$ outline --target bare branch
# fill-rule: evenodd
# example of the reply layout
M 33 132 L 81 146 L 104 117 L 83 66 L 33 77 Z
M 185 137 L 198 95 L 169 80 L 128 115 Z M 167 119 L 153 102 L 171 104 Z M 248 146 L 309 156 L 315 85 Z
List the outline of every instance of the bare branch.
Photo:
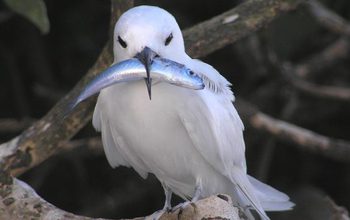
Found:
M 1 219 L 21 219 L 25 220 L 34 219 L 56 219 L 79 220 L 92 220 L 92 218 L 86 217 L 77 216 L 73 214 L 64 211 L 58 208 L 47 202 L 40 197 L 35 192 L 30 186 L 23 182 L 17 179 L 13 179 L 13 184 L 6 186 L 6 192 L 8 192 L 7 198 L 2 200 L 0 204 L 0 213 Z
M 317 21 L 323 26 L 329 30 L 333 32 L 347 36 L 350 36 L 350 26 L 346 20 L 337 14 L 326 7 L 317 0 L 308 0 L 306 3 L 307 6 L 309 6 L 310 11 Z
M 346 57 L 350 48 L 350 43 L 344 38 L 340 38 L 325 49 L 319 53 L 310 57 L 307 61 L 303 63 L 298 65 L 294 65 L 288 62 L 283 63 L 277 59 L 275 60 L 275 64 L 280 70 L 283 76 L 287 78 L 289 83 L 290 83 L 297 89 L 305 94 L 310 95 L 321 98 L 331 99 L 341 101 L 350 102 L 350 89 L 334 86 L 319 85 L 311 82 L 305 79 L 313 73 L 317 72 L 332 65 L 338 60 Z
M 289 68 L 289 78 L 294 86 L 301 91 L 308 94 L 323 98 L 326 98 L 350 102 L 350 89 L 333 86 L 322 86 L 301 79 L 296 77 L 304 78 L 314 72 L 318 72 L 323 69 L 332 65 L 336 61 L 347 56 L 350 49 L 350 44 L 347 38 L 344 37 L 340 38 L 320 53 L 307 60 L 305 63 L 297 65 L 295 68 Z M 342 35 L 348 37 L 350 36 L 350 23 L 326 7 L 317 0 L 310 0 L 305 3 L 309 8 L 311 13 L 321 25 L 331 31 Z
M 184 37 L 186 41 L 186 49 L 189 54 L 194 57 L 201 57 L 211 53 L 246 36 L 251 33 L 260 29 L 268 24 L 279 15 L 283 12 L 289 11 L 295 8 L 300 1 L 301 0 L 279 0 L 275 1 L 269 0 L 249 0 L 251 1 L 246 1 L 238 6 L 226 12 L 194 26 L 184 31 Z
M 301 149 L 320 154 L 328 158 L 334 159 L 340 161 L 350 161 L 350 143 L 344 140 L 332 138 L 325 136 L 304 128 L 300 127 L 284 121 L 276 119 L 261 112 L 257 108 L 250 104 L 242 100 L 238 99 L 236 103 L 240 113 L 243 119 L 249 123 L 253 128 L 266 132 L 282 140 L 290 142 L 295 144 Z
M 346 88 L 339 87 L 333 86 L 318 85 L 307 80 L 297 76 L 296 71 L 292 66 L 293 65 L 285 63 L 282 68 L 283 74 L 288 78 L 288 82 L 290 82 L 294 87 L 303 92 L 309 95 L 317 96 L 317 97 L 349 102 L 350 102 L 350 89 Z
M 336 61 L 340 59 L 344 58 L 348 55 L 350 48 L 350 44 L 348 38 L 350 35 L 350 26 L 349 22 L 344 19 L 337 14 L 326 7 L 321 3 L 317 0 L 309 0 L 303 3 L 309 7 L 311 13 L 321 25 L 331 31 L 342 35 L 343 36 L 327 47 L 321 52 L 313 56 L 306 60 L 306 62 L 299 64 L 295 67 L 295 72 L 297 76 L 305 78 L 309 76 L 313 73 L 316 73 L 323 69 L 331 66 Z
M 324 69 L 333 65 L 337 60 L 345 58 L 348 54 L 350 49 L 350 44 L 347 38 L 340 38 L 327 47 L 322 51 L 321 52 L 314 55 L 309 58 L 304 62 L 295 66 L 295 74 L 300 77 L 304 78 L 308 77 L 314 73 L 316 73 L 323 69 Z
M 318 85 L 296 77 L 290 76 L 292 77 L 289 77 L 290 81 L 294 87 L 303 92 L 309 95 L 318 96 L 316 97 L 323 98 L 332 99 L 342 101 L 350 102 L 350 89 L 341 87 L 331 86 Z
M 32 219 L 79 220 L 106 220 L 98 217 L 98 219 L 75 215 L 71 213 L 62 210 L 54 206 L 43 199 L 38 195 L 35 192 L 29 185 L 17 179 L 13 179 L 13 184 L 7 186 L 7 190 L 8 194 L 6 199 L 3 199 L 0 205 L 0 213 L 1 219 L 20 219 L 27 220 Z M 226 195 L 221 195 L 219 196 L 212 196 L 202 200 L 200 200 L 193 204 L 185 208 L 181 215 L 179 214 L 179 210 L 169 213 L 164 214 L 161 218 L 161 220 L 173 220 L 178 219 L 179 215 L 183 220 L 193 220 L 207 218 L 212 220 L 215 216 L 219 219 L 225 219 L 240 220 L 239 216 L 240 210 L 234 206 L 230 197 Z M 140 217 L 129 220 L 140 220 L 145 219 L 144 217 Z

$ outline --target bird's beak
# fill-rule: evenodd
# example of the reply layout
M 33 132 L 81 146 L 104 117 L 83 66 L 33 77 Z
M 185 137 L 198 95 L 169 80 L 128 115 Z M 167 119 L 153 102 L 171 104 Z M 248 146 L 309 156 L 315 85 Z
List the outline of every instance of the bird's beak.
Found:
M 145 47 L 142 51 L 137 54 L 136 54 L 135 58 L 139 59 L 141 63 L 145 66 L 147 77 L 145 80 L 145 81 L 147 88 L 148 94 L 151 101 L 151 90 L 152 80 L 150 76 L 150 68 L 154 57 L 158 56 L 157 55 L 153 50 L 148 47 Z

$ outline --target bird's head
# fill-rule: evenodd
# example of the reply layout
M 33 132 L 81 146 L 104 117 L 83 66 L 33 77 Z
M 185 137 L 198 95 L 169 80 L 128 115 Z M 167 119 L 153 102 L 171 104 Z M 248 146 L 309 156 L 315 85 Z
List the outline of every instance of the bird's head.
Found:
M 154 57 L 158 56 L 177 61 L 185 54 L 184 43 L 181 31 L 174 17 L 166 11 L 158 7 L 152 6 L 138 6 L 127 11 L 123 14 L 115 25 L 114 36 L 114 45 L 113 49 L 114 53 L 114 62 L 116 63 L 136 56 L 145 66 L 147 74 L 146 82 L 149 94 L 150 96 L 151 89 L 150 66 Z
M 115 25 L 114 36 L 114 58 L 116 63 L 126 59 L 129 59 L 142 52 L 145 48 L 149 48 L 159 56 L 170 59 L 175 56 L 184 54 L 184 43 L 181 31 L 174 17 L 169 13 L 163 9 L 153 6 L 138 6 L 127 11 L 123 14 Z

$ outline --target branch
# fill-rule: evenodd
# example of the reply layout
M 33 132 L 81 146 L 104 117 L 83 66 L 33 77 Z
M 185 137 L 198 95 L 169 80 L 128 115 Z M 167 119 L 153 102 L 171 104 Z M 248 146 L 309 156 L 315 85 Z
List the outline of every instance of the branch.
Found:
M 341 101 L 350 102 L 350 89 L 341 87 L 320 85 L 310 82 L 306 78 L 314 73 L 322 70 L 331 66 L 338 60 L 346 57 L 350 48 L 350 43 L 344 38 L 340 38 L 325 49 L 318 54 L 312 56 L 305 62 L 301 64 L 297 65 L 293 65 L 290 63 L 281 63 L 280 61 L 276 61 L 275 64 L 280 70 L 281 72 L 288 81 L 290 83 L 297 89 L 305 94 L 310 95 L 321 98 L 331 99 Z
M 27 184 L 15 178 L 13 184 L 7 187 L 8 193 L 7 198 L 0 203 L 0 213 L 1 219 L 21 219 L 26 220 L 33 219 L 82 220 L 107 220 L 100 218 L 96 219 L 72 214 L 56 207 L 46 201 L 36 194 L 34 190 Z M 182 214 L 179 214 L 179 210 L 169 213 L 164 214 L 161 218 L 161 220 L 175 220 L 180 218 L 184 220 L 209 219 L 225 219 L 240 220 L 239 216 L 240 210 L 234 206 L 230 197 L 226 195 L 220 195 L 218 196 L 213 196 L 200 200 L 184 209 Z M 129 219 L 130 220 L 142 220 L 146 218 L 140 216 L 139 218 Z
M 300 91 L 309 95 L 312 95 L 320 98 L 324 98 L 342 101 L 349 102 L 350 102 L 350 89 L 341 87 L 331 86 L 319 85 L 308 81 L 299 77 L 297 77 L 291 66 L 287 67 L 288 66 L 285 66 L 286 72 L 285 74 L 289 80 L 290 83 L 296 88 Z
M 246 1 L 235 8 L 185 30 L 184 32 L 184 36 L 188 53 L 193 57 L 202 57 L 211 53 L 225 46 L 233 43 L 260 29 L 268 24 L 279 15 L 287 11 L 294 10 L 301 0 L 251 0 L 250 1 Z
M 295 74 L 300 77 L 305 78 L 310 76 L 314 73 L 316 73 L 323 69 L 327 68 L 333 65 L 337 60 L 345 58 L 347 56 L 350 49 L 350 44 L 348 40 L 348 39 L 342 37 L 337 40 L 322 51 L 321 52 L 314 55 L 309 58 L 304 62 L 295 66 Z
M 181 219 L 186 220 L 207 220 L 214 219 L 221 220 L 225 219 L 236 220 L 246 219 L 240 215 L 245 215 L 240 208 L 234 205 L 231 198 L 228 195 L 220 194 L 218 196 L 214 195 L 204 199 L 200 200 L 193 204 L 188 206 L 180 213 L 180 209 L 172 213 L 166 213 L 161 216 L 160 220 L 177 220 Z
M 92 220 L 92 218 L 73 215 L 58 208 L 47 202 L 40 197 L 35 192 L 30 186 L 23 182 L 17 179 L 13 179 L 13 184 L 7 186 L 6 190 L 8 193 L 7 198 L 2 200 L 0 204 L 0 213 L 1 219 L 21 219 L 25 220 L 34 219 L 52 219 L 79 220 Z
M 242 100 L 237 99 L 236 104 L 243 119 L 249 123 L 253 128 L 263 131 L 272 135 L 281 140 L 290 142 L 294 144 L 301 149 L 309 151 L 315 153 L 319 153 L 325 157 L 340 161 L 346 162 L 350 161 L 350 143 L 347 141 L 333 138 L 322 135 L 312 131 L 292 124 L 281 120 L 276 119 L 261 112 L 254 106 Z
M 309 0 L 304 3 L 309 7 L 311 13 L 314 17 L 319 23 L 330 31 L 350 37 L 350 26 L 346 20 L 337 14 L 326 7 L 321 3 L 317 0 Z
M 350 23 L 326 7 L 317 0 L 310 0 L 305 3 L 309 8 L 311 13 L 320 24 L 331 31 L 342 35 L 347 37 L 344 37 L 340 38 L 320 53 L 312 57 L 306 62 L 288 70 L 289 74 L 288 74 L 294 87 L 303 92 L 318 97 L 350 102 L 350 89 L 333 86 L 323 86 L 308 82 L 298 77 L 304 78 L 314 72 L 318 72 L 323 69 L 332 65 L 336 61 L 347 56 L 350 49 L 350 44 L 347 38 L 345 38 L 350 36 Z

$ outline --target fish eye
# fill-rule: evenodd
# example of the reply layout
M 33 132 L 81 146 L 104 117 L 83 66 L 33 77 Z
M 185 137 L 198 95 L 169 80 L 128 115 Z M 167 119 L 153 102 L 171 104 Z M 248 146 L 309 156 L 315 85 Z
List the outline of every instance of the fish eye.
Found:
M 124 48 L 128 47 L 127 46 L 127 44 L 119 35 L 118 37 L 118 41 L 120 45 Z
M 196 74 L 191 70 L 190 69 L 189 73 L 192 77 L 193 76 Z
M 165 46 L 168 46 L 173 38 L 173 34 L 171 32 L 170 35 L 166 38 L 165 42 Z

